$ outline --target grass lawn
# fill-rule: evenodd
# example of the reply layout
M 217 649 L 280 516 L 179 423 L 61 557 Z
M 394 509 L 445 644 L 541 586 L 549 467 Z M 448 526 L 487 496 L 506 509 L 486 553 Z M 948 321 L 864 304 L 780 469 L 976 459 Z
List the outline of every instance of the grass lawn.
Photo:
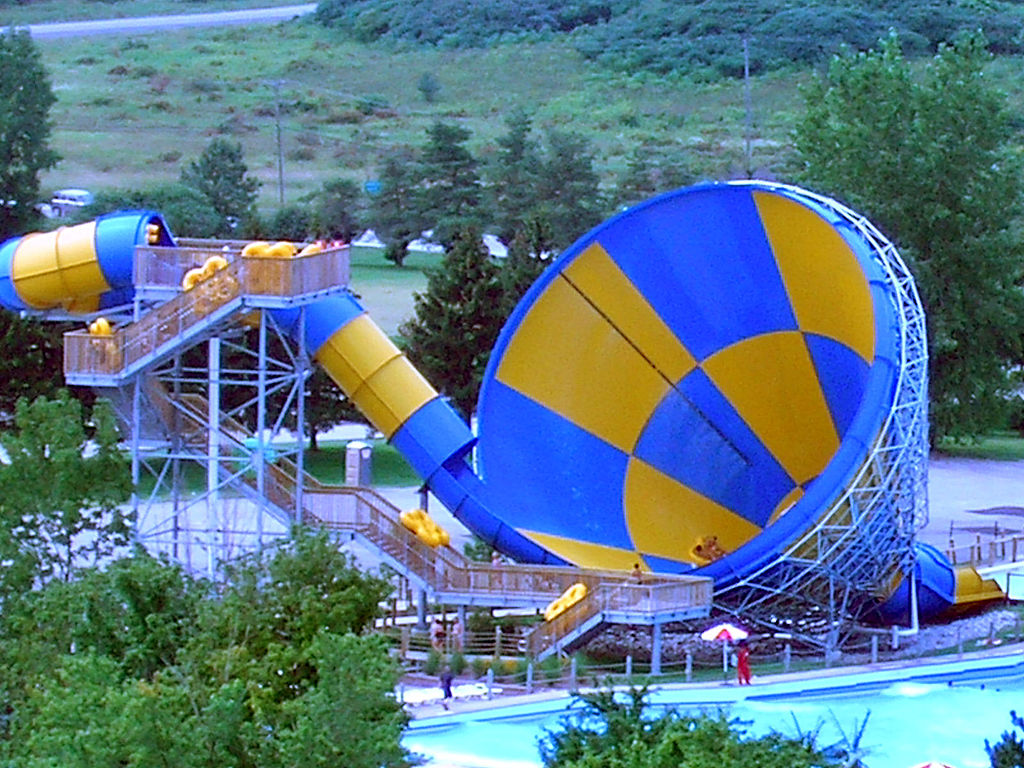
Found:
M 1007 461 L 1015 461 L 1024 460 L 1024 438 L 1019 433 L 1011 431 L 1000 431 L 975 441 L 957 442 L 950 440 L 943 440 L 938 447 L 938 451 L 943 454 L 955 457 L 974 458 Z
M 419 486 L 422 482 L 403 457 L 383 440 L 373 440 L 372 485 L 383 487 L 398 487 Z M 307 450 L 304 458 L 305 470 L 321 482 L 330 485 L 345 485 L 345 443 L 337 442 L 321 443 L 318 451 Z M 207 482 L 206 467 L 194 461 L 184 461 L 181 465 L 184 492 L 189 495 L 196 495 L 205 491 Z M 145 499 L 152 491 L 155 481 L 152 476 L 144 475 L 139 485 L 139 494 Z
M 474 50 L 406 49 L 351 43 L 306 19 L 252 29 L 241 27 L 168 31 L 159 34 L 37 41 L 59 102 L 52 109 L 54 146 L 64 160 L 42 177 L 44 193 L 60 187 L 108 188 L 144 186 L 178 179 L 182 165 L 197 157 L 213 136 L 224 135 L 241 142 L 250 171 L 263 181 L 259 207 L 266 218 L 278 207 L 275 113 L 278 94 L 281 100 L 286 203 L 294 203 L 329 179 L 343 177 L 360 183 L 376 178 L 384 159 L 401 146 L 422 146 L 429 126 L 441 119 L 471 130 L 470 149 L 484 162 L 493 156 L 507 116 L 518 106 L 533 112 L 537 129 L 556 128 L 578 132 L 591 140 L 603 186 L 612 187 L 633 149 L 646 142 L 679 149 L 703 176 L 724 178 L 740 172 L 745 134 L 742 84 L 734 81 L 707 83 L 689 79 L 613 74 L 582 60 L 564 40 L 509 44 Z M 805 73 L 758 77 L 753 90 L 756 167 L 769 170 L 785 163 L 789 131 L 799 102 L 795 92 Z M 431 73 L 442 85 L 435 102 L 426 103 L 416 86 L 423 73 Z

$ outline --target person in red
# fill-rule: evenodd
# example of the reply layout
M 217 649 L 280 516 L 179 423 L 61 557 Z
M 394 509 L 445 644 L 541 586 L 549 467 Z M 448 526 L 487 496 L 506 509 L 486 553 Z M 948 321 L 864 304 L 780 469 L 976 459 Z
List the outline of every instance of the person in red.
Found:
M 747 685 L 751 684 L 751 673 L 749 657 L 750 653 L 746 639 L 738 641 L 736 654 L 737 660 L 737 680 L 739 685 Z

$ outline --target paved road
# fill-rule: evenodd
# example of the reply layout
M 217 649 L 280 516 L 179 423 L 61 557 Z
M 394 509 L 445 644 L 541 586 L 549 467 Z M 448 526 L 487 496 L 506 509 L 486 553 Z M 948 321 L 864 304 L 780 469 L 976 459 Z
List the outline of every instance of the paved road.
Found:
M 115 34 L 143 34 L 188 27 L 203 27 L 274 23 L 287 20 L 313 12 L 317 4 L 304 4 L 271 8 L 251 9 L 206 13 L 169 15 L 87 21 L 64 22 L 29 25 L 28 29 L 35 40 Z

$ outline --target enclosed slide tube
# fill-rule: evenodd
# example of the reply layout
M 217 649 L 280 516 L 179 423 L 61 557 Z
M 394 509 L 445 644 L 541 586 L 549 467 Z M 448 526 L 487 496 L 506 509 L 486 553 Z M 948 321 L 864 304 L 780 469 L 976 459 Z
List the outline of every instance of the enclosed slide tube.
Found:
M 492 355 L 479 406 L 479 439 L 348 294 L 329 297 L 300 310 L 275 310 L 275 322 L 305 344 L 342 390 L 402 454 L 444 505 L 483 540 L 520 561 L 627 570 L 638 561 L 645 570 L 710 576 L 719 592 L 769 571 L 782 558 L 805 557 L 805 542 L 837 513 L 852 519 L 857 501 L 844 496 L 854 478 L 861 478 L 890 413 L 901 376 L 891 286 L 860 235 L 810 196 L 790 187 L 755 183 L 708 185 L 665 195 L 620 215 L 580 239 L 549 268 L 512 315 Z M 135 212 L 104 217 L 85 227 L 16 239 L 0 245 L 0 301 L 10 309 L 98 308 L 130 298 L 132 252 L 136 243 L 174 244 L 158 213 Z M 904 550 L 872 553 L 882 563 L 872 596 L 884 616 L 900 616 L 910 602 L 901 563 L 913 558 L 921 608 L 935 614 L 963 601 L 979 596 L 939 552 L 910 554 L 913 536 L 878 535 L 884 509 L 868 520 L 880 546 Z M 478 473 L 468 463 L 473 447 L 478 446 Z M 882 527 L 906 527 L 896 513 Z

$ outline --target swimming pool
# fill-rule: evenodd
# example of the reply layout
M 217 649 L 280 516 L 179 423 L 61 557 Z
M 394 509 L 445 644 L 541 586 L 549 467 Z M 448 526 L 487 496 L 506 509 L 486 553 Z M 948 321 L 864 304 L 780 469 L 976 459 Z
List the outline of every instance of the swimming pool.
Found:
M 870 749 L 864 761 L 871 768 L 907 768 L 928 760 L 940 760 L 962 768 L 989 768 L 984 739 L 994 742 L 1010 727 L 1009 710 L 1024 710 L 1024 657 L 1018 656 L 932 664 L 894 670 L 881 670 L 823 679 L 773 683 L 742 690 L 734 686 L 666 687 L 652 693 L 651 706 L 661 707 L 726 709 L 730 716 L 752 721 L 749 732 L 759 734 L 775 729 L 789 735 L 821 725 L 820 744 L 829 744 L 839 739 L 842 732 L 852 736 L 867 715 L 868 719 L 861 746 Z M 557 727 L 566 709 L 565 699 L 414 721 L 404 741 L 406 747 L 429 758 L 433 768 L 538 768 L 541 764 L 535 743 L 545 730 Z

